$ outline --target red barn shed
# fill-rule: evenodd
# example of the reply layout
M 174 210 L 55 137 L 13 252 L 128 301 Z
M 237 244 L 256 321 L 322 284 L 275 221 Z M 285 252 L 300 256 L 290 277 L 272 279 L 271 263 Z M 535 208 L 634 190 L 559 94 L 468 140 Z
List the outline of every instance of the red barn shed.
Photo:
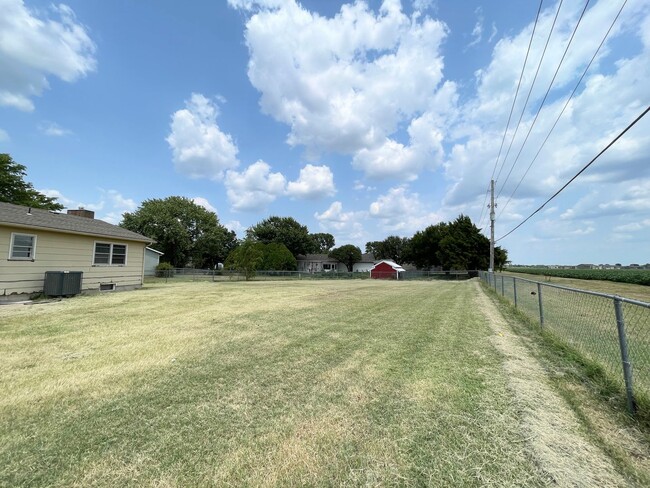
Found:
M 388 260 L 382 260 L 374 265 L 370 272 L 371 278 L 376 279 L 399 279 L 399 274 L 405 271 L 405 269 L 399 265 L 392 261 Z

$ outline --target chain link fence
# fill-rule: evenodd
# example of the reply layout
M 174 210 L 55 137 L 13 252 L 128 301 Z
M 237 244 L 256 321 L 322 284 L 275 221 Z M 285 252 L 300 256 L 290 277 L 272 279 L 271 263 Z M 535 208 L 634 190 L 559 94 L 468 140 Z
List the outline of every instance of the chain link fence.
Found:
M 612 295 L 582 290 L 505 275 L 480 271 L 479 278 L 497 293 L 511 301 L 517 309 L 540 324 L 542 329 L 551 333 L 589 360 L 600 365 L 607 375 L 625 389 L 629 411 L 635 414 L 638 400 L 647 403 L 650 398 L 650 303 L 643 302 Z
M 221 269 L 174 268 L 170 269 L 157 270 L 155 276 L 146 277 L 145 282 L 150 283 L 176 281 L 242 281 L 246 280 L 245 274 L 238 271 Z M 285 280 L 360 280 L 372 278 L 369 271 L 350 272 L 324 271 L 318 272 L 257 270 L 251 280 L 256 281 Z M 395 273 L 388 273 L 384 276 L 379 276 L 375 273 L 376 278 L 407 280 L 450 280 L 454 281 L 465 280 L 478 276 L 478 271 L 455 270 L 451 271 L 434 271 L 408 270 L 400 273 L 398 277 Z
M 160 282 L 201 281 L 245 281 L 246 277 L 244 273 L 234 270 L 216 269 L 175 268 L 171 269 L 157 270 L 155 276 L 146 278 L 145 282 L 152 283 Z M 252 281 L 291 280 L 308 280 L 335 279 L 340 280 L 344 279 L 348 280 L 353 279 L 370 279 L 369 273 L 359 272 L 324 272 L 289 271 L 257 270 L 253 276 L 248 279 Z

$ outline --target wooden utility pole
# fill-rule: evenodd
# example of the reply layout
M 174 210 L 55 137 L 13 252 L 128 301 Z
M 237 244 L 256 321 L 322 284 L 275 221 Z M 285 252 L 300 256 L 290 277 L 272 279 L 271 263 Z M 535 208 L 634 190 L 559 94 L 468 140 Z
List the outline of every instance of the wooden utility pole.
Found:
M 494 236 L 495 214 L 494 189 L 494 180 L 491 180 L 490 195 L 491 195 L 490 200 L 490 256 L 489 271 L 490 273 L 494 271 L 494 248 L 495 240 Z

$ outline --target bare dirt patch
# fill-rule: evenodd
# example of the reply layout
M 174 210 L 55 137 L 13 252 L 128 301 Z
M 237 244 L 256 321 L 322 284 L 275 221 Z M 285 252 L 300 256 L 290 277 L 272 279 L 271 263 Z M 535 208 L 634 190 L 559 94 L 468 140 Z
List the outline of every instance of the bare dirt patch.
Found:
M 549 385 L 546 374 L 541 366 L 517 336 L 513 334 L 503 317 L 489 298 L 479 289 L 476 300 L 478 308 L 483 311 L 494 333 L 492 341 L 495 346 L 504 356 L 504 368 L 509 379 L 509 386 L 521 411 L 522 425 L 536 462 L 559 486 L 627 486 L 628 484 L 617 471 L 605 453 L 586 438 L 581 431 L 581 424 L 569 406 Z M 480 285 L 476 282 L 477 290 Z

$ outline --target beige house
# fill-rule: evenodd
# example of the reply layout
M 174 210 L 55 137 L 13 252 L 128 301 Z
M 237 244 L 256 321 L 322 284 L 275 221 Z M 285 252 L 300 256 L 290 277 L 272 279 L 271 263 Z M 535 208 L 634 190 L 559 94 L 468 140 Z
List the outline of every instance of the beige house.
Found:
M 23 294 L 37 293 L 43 290 L 45 273 L 49 271 L 71 271 L 83 273 L 81 287 L 82 291 L 103 291 L 138 288 L 143 285 L 145 248 L 152 243 L 152 239 L 94 218 L 94 212 L 86 210 L 69 210 L 67 214 L 9 204 L 0 202 L 0 300 L 14 298 Z

